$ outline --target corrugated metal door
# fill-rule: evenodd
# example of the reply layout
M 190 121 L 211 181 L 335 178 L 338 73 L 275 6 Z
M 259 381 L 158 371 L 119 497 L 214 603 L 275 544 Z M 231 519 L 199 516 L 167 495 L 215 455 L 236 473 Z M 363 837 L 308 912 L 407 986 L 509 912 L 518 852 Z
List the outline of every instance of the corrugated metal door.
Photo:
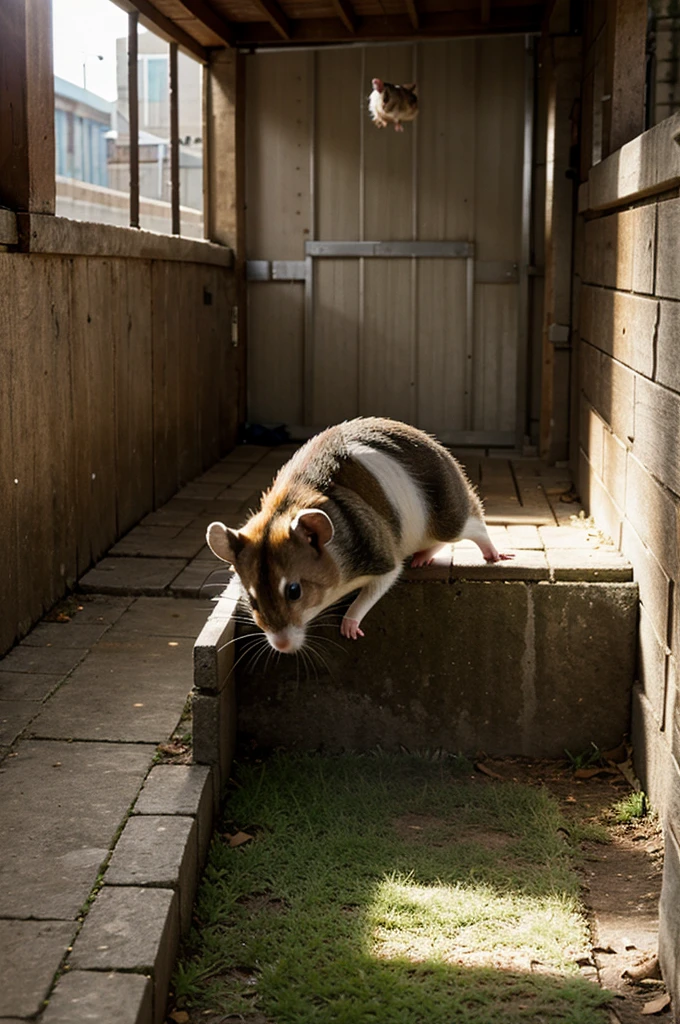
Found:
M 249 276 L 249 419 L 262 422 L 283 421 L 295 427 L 316 428 L 360 414 L 379 414 L 407 420 L 454 443 L 514 444 L 518 433 L 517 367 L 522 351 L 522 259 L 526 70 L 524 38 L 495 38 L 252 55 L 247 61 L 247 249 Z M 376 129 L 367 115 L 367 97 L 372 76 L 399 83 L 417 81 L 421 114 L 403 133 Z

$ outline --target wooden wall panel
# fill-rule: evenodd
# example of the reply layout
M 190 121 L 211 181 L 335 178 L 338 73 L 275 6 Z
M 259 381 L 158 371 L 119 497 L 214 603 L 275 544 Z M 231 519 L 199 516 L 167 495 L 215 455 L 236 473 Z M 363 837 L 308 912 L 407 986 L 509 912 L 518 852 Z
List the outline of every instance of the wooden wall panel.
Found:
M 476 117 L 472 94 L 476 74 L 477 46 L 468 40 L 420 44 L 417 49 L 417 65 L 418 91 L 422 98 L 417 123 L 417 160 L 418 238 L 424 240 L 474 240 L 474 223 L 476 170 L 474 159 L 476 132 Z
M 379 129 L 368 119 L 364 131 L 364 213 L 363 238 L 369 240 L 391 240 L 410 239 L 414 237 L 414 206 L 413 193 L 414 177 L 413 156 L 416 133 L 415 124 L 405 126 L 404 132 L 398 133 L 391 127 Z M 414 82 L 414 46 L 406 45 L 370 48 L 366 52 L 366 89 L 370 92 L 372 77 L 378 77 L 395 84 Z
M 304 255 L 304 238 L 311 237 L 312 221 L 310 170 L 311 122 L 310 98 L 314 55 L 298 51 L 292 53 L 260 54 L 246 60 L 247 91 L 246 134 L 247 179 L 246 184 L 246 250 L 248 259 L 302 259 Z
M 249 288 L 248 331 L 248 368 L 249 420 L 256 423 L 271 422 L 297 424 L 303 423 L 303 350 L 304 328 L 304 289 L 300 283 L 271 283 L 251 284 Z
M 518 315 L 516 286 L 479 283 L 476 287 L 475 315 L 473 414 L 473 430 L 515 431 L 517 356 L 516 343 Z
M 180 325 L 176 316 L 171 317 L 164 315 L 162 311 L 173 308 L 175 296 L 175 274 L 169 263 L 153 263 L 151 269 L 152 321 L 152 355 L 154 479 L 154 499 L 156 506 L 163 504 L 178 488 L 180 479 L 179 468 L 179 365 Z
M 360 414 L 365 415 L 383 415 L 415 423 L 416 385 L 413 361 L 415 356 L 412 316 L 413 288 L 412 261 L 407 259 L 370 260 L 365 260 L 365 280 L 363 326 L 359 384 L 360 396 Z
M 370 126 L 367 114 L 367 97 L 371 85 L 362 79 L 362 55 L 359 49 L 320 51 L 316 56 L 315 182 L 316 218 L 316 238 L 331 240 L 360 239 L 361 135 Z
M 313 326 L 314 342 L 312 360 L 313 369 L 311 422 L 317 426 L 325 426 L 359 414 L 359 335 L 360 327 L 359 304 L 359 260 L 325 259 L 317 262 L 315 269 L 314 291 L 315 303 Z
M 419 426 L 435 433 L 465 429 L 466 319 L 467 300 L 466 291 L 466 261 L 426 259 L 418 261 L 417 292 L 417 328 L 418 350 L 417 377 L 417 418 Z
M 0 252 L 0 279 L 3 283 L 3 293 L 0 297 L 0 557 L 0 653 L 8 648 L 15 636 L 15 620 L 10 611 L 17 607 L 18 566 L 14 539 L 16 532 L 16 503 L 13 464 L 13 453 L 11 409 L 12 368 L 13 362 L 13 340 L 17 334 L 16 309 L 9 304 L 7 296 L 14 293 L 16 286 L 14 272 L 15 256 Z

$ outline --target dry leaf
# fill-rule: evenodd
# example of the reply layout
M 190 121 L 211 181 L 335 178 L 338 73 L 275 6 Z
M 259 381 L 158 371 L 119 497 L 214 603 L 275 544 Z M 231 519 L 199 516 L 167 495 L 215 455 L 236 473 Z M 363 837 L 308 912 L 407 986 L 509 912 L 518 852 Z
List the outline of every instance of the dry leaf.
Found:
M 658 958 L 655 956 L 636 966 L 627 968 L 621 976 L 635 982 L 654 977 L 660 978 Z
M 247 833 L 239 831 L 230 837 L 229 842 L 229 847 L 237 847 L 253 839 L 253 836 Z
M 186 1011 L 182 1010 L 176 1010 L 169 1014 L 169 1018 L 167 1018 L 175 1023 L 173 1024 L 188 1024 L 190 1019 L 189 1015 Z
M 475 764 L 475 768 L 482 773 L 488 776 L 496 779 L 505 781 L 505 777 L 488 767 L 482 762 L 478 762 Z
M 570 803 L 576 803 L 576 798 L 572 795 L 570 795 L 565 798 L 565 802 Z
M 72 617 L 63 612 L 59 612 L 56 616 L 56 621 L 62 623 L 70 622 Z
M 579 768 L 574 771 L 574 775 L 576 778 L 587 779 L 591 778 L 601 773 L 604 769 L 601 767 L 591 767 L 587 768 Z
M 647 1003 L 642 1008 L 641 1013 L 647 1015 L 655 1014 L 659 1013 L 671 1004 L 671 996 L 667 993 Z

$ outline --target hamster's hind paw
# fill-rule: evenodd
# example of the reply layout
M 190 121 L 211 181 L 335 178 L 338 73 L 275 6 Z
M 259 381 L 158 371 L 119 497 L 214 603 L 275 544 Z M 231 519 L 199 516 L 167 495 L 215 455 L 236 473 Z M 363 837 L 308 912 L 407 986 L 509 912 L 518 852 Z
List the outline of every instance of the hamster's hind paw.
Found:
M 347 638 L 356 639 L 365 635 L 359 627 L 359 621 L 355 619 L 351 619 L 345 616 L 342 621 L 341 626 L 341 634 Z
M 500 561 L 511 560 L 515 557 L 514 553 L 505 553 L 495 552 L 495 556 L 489 557 L 486 558 L 487 563 L 492 564 Z

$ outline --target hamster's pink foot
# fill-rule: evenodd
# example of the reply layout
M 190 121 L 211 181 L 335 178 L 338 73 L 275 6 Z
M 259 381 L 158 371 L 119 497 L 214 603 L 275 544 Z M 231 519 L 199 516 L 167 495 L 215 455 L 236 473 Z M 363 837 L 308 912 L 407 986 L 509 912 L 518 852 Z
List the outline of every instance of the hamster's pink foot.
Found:
M 395 131 L 398 132 L 402 132 L 405 130 L 404 129 L 403 125 L 399 122 L 395 122 Z
M 344 637 L 353 639 L 357 639 L 359 636 L 364 638 L 364 633 L 359 627 L 359 621 L 355 619 L 351 619 L 345 616 L 342 621 L 341 626 L 341 632 Z
M 484 557 L 486 562 L 490 564 L 497 563 L 498 561 L 509 560 L 513 559 L 516 556 L 512 553 L 500 553 L 494 548 L 487 552 L 483 552 Z

